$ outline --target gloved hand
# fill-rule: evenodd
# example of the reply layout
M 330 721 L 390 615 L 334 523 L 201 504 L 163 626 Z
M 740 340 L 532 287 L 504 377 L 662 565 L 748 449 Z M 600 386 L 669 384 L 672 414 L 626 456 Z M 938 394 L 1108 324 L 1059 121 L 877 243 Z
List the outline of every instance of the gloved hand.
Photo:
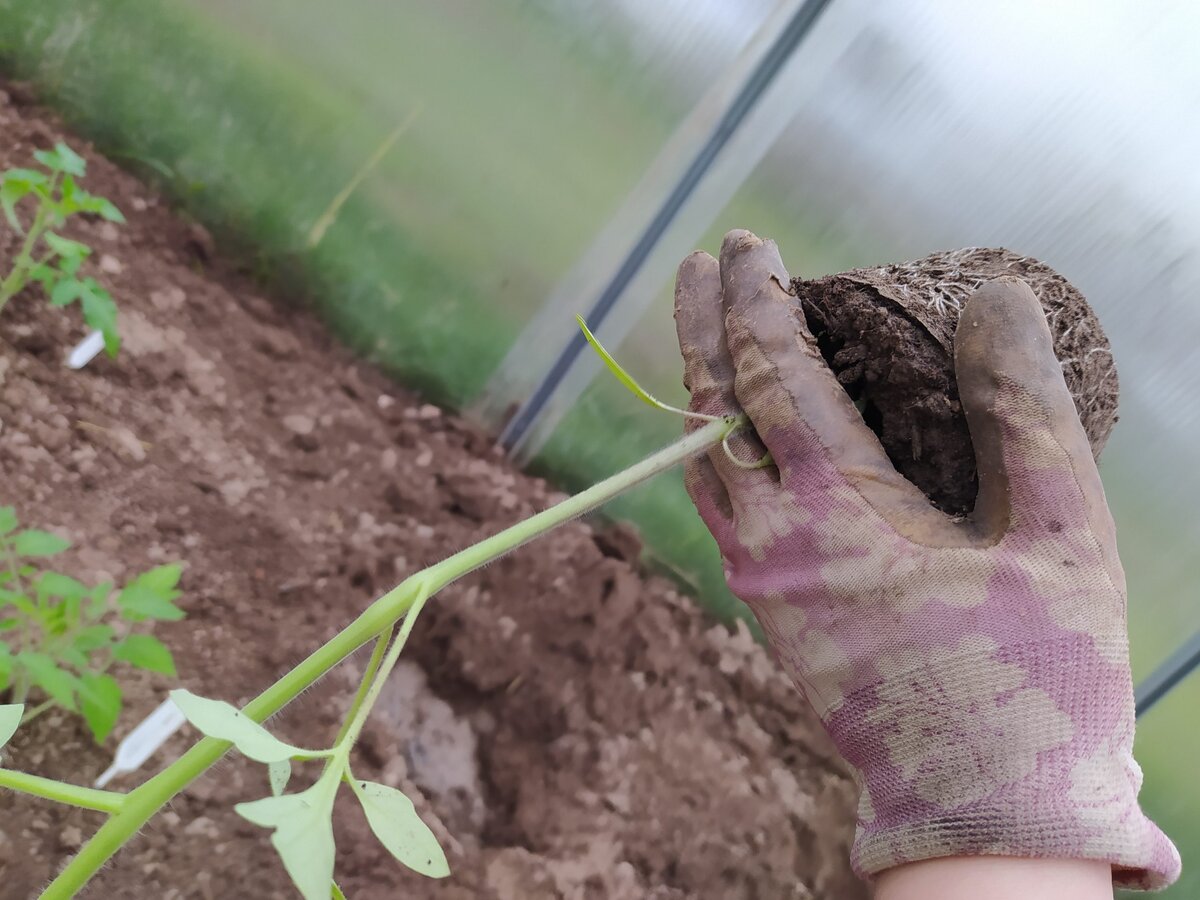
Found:
M 1109 860 L 1118 886 L 1153 889 L 1173 882 L 1180 869 L 1179 853 L 1137 805 L 1142 774 L 1132 756 L 1134 709 L 1127 640 L 1125 583 L 1101 481 L 1056 358 L 1040 304 L 1020 279 L 1001 278 L 979 287 L 962 312 L 955 344 L 957 381 L 977 455 L 980 487 L 974 515 L 957 521 L 938 511 L 896 470 L 819 354 L 775 246 L 743 230 L 727 234 L 719 262 L 698 251 L 683 262 L 676 287 L 676 316 L 692 410 L 708 414 L 747 413 L 757 435 L 731 442 L 734 453 L 748 463 L 769 450 L 773 466 L 741 468 L 718 446 L 686 468 L 688 491 L 721 549 L 729 586 L 753 611 L 785 669 L 821 717 L 838 748 L 859 773 L 862 789 L 852 863 L 866 877 L 906 861 L 975 854 Z

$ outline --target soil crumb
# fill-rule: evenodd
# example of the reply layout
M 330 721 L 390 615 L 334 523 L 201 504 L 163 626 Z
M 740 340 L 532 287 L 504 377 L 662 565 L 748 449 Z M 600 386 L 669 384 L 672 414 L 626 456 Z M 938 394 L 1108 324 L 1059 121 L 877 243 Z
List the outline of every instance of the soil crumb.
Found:
M 960 311 L 975 287 L 1002 275 L 1017 275 L 1030 285 L 1043 306 L 1066 381 L 1097 458 L 1116 421 L 1119 384 L 1111 348 L 1095 314 L 1078 290 L 1046 264 L 1001 248 L 968 248 L 937 253 L 915 261 L 861 269 L 811 280 L 793 279 L 792 287 L 800 301 L 819 348 L 881 442 L 899 471 L 926 493 L 937 507 L 951 514 L 965 514 L 973 508 L 977 486 L 975 460 L 953 370 L 953 339 Z

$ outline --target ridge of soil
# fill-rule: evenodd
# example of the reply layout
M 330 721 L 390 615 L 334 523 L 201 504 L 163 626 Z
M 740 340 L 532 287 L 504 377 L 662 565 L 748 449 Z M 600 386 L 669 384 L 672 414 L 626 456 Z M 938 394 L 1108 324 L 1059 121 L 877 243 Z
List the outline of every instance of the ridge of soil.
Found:
M 977 476 L 973 446 L 959 399 L 954 369 L 953 340 L 961 308 L 978 285 L 1006 274 L 1025 279 L 1043 306 L 1064 375 L 1095 455 L 1099 456 L 1117 419 L 1118 378 L 1109 342 L 1094 312 L 1080 292 L 1055 270 L 1038 260 L 1001 248 L 971 248 L 935 253 L 916 261 L 865 268 L 809 280 L 794 278 L 792 284 L 820 350 L 877 435 L 897 470 L 927 494 L 936 507 L 954 515 L 969 513 L 975 503 Z
M 89 266 L 118 299 L 124 347 L 116 361 L 101 357 L 78 373 L 62 366 L 65 351 L 84 334 L 76 311 L 52 309 L 33 292 L 15 299 L 0 317 L 0 503 L 14 503 L 24 524 L 54 530 L 74 542 L 60 567 L 83 580 L 121 579 L 163 561 L 182 560 L 185 620 L 155 630 L 176 654 L 180 685 L 241 704 L 343 626 L 374 597 L 411 572 L 561 499 L 545 482 L 516 471 L 478 430 L 415 397 L 337 346 L 308 314 L 264 300 L 254 286 L 216 258 L 205 232 L 170 212 L 154 192 L 114 167 L 11 86 L 0 94 L 0 166 L 26 165 L 32 152 L 65 138 L 88 159 L 87 189 L 111 198 L 128 216 L 128 226 L 81 220 L 67 231 L 98 250 Z M 356 775 L 403 788 L 447 849 L 453 875 L 437 883 L 409 873 L 377 846 L 352 803 L 337 808 L 338 881 L 353 898 L 764 898 L 856 898 L 868 893 L 847 868 L 856 788 L 813 713 L 748 632 L 713 625 L 669 581 L 640 572 L 636 534 L 575 522 L 448 588 L 426 609 L 355 755 Z M 294 897 L 265 831 L 235 816 L 232 804 L 268 794 L 264 767 L 231 756 L 173 802 L 95 880 L 84 896 L 110 898 Z M 32 897 L 99 824 L 99 815 L 0 792 L 0 898 Z M 127 708 L 105 748 L 94 747 L 79 720 L 48 713 L 20 732 L 4 753 L 5 766 L 88 785 L 107 765 L 117 741 L 176 685 L 140 673 L 125 681 Z M 288 740 L 315 747 L 331 741 L 366 656 L 362 650 L 271 723 Z M 126 790 L 177 756 L 194 738 L 185 728 L 139 773 L 113 783 Z M 13 234 L 0 231 L 0 265 L 16 252 Z

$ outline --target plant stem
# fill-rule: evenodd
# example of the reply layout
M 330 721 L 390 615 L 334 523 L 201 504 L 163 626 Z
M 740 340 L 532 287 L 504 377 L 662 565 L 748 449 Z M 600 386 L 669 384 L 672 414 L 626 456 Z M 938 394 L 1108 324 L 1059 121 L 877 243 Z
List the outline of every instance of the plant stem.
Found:
M 0 786 L 5 788 L 82 808 L 115 814 L 121 810 L 127 795 L 120 793 L 77 786 L 30 774 L 0 768 Z
M 32 259 L 32 251 L 46 226 L 46 218 L 47 208 L 45 202 L 41 202 L 29 230 L 26 234 L 18 255 L 9 274 L 0 284 L 0 311 L 2 311 L 7 302 L 27 284 L 28 274 L 34 267 Z M 53 193 L 57 177 L 51 183 L 50 192 Z
M 593 509 L 647 479 L 721 442 L 726 435 L 746 426 L 744 415 L 710 422 L 626 470 L 423 571 L 413 575 L 375 601 L 350 624 L 248 704 L 241 712 L 258 723 L 274 714 L 363 644 L 391 628 L 421 598 L 420 589 L 431 595 L 442 587 L 550 530 Z M 232 745 L 228 742 L 205 737 L 167 768 L 125 796 L 121 808 L 97 832 L 45 890 L 40 900 L 69 900 L 165 804 L 213 765 Z
M 373 679 L 362 703 L 352 719 L 344 735 L 335 748 L 336 753 L 334 760 L 340 760 L 343 767 L 348 760 L 350 750 L 356 742 L 368 716 L 377 699 L 409 636 L 420 612 L 429 596 L 429 591 L 424 585 L 420 585 L 405 617 L 399 633 L 379 667 L 378 673 Z
M 340 744 L 346 735 L 373 682 L 394 631 L 394 627 L 390 627 L 376 639 L 376 643 L 361 680 L 358 689 L 335 740 L 334 746 Z
M 47 700 L 24 712 L 19 723 L 23 726 L 27 724 L 56 705 L 56 701 L 52 700 Z

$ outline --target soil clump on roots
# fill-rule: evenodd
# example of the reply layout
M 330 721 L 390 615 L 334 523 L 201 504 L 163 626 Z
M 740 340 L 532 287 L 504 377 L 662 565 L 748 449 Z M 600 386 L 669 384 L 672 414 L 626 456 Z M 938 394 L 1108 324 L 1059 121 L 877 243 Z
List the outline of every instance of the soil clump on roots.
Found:
M 961 309 L 976 287 L 1002 275 L 1018 276 L 1029 284 L 1043 306 L 1067 383 L 1096 457 L 1101 452 L 1117 418 L 1118 380 L 1109 342 L 1088 302 L 1068 281 L 1044 263 L 1001 248 L 968 248 L 932 254 L 916 261 L 860 269 L 811 280 L 793 279 L 792 286 L 822 353 L 879 438 L 898 471 L 923 490 L 937 507 L 952 515 L 967 514 L 973 507 L 977 485 L 975 460 L 966 420 L 959 399 L 953 364 L 953 339 Z

